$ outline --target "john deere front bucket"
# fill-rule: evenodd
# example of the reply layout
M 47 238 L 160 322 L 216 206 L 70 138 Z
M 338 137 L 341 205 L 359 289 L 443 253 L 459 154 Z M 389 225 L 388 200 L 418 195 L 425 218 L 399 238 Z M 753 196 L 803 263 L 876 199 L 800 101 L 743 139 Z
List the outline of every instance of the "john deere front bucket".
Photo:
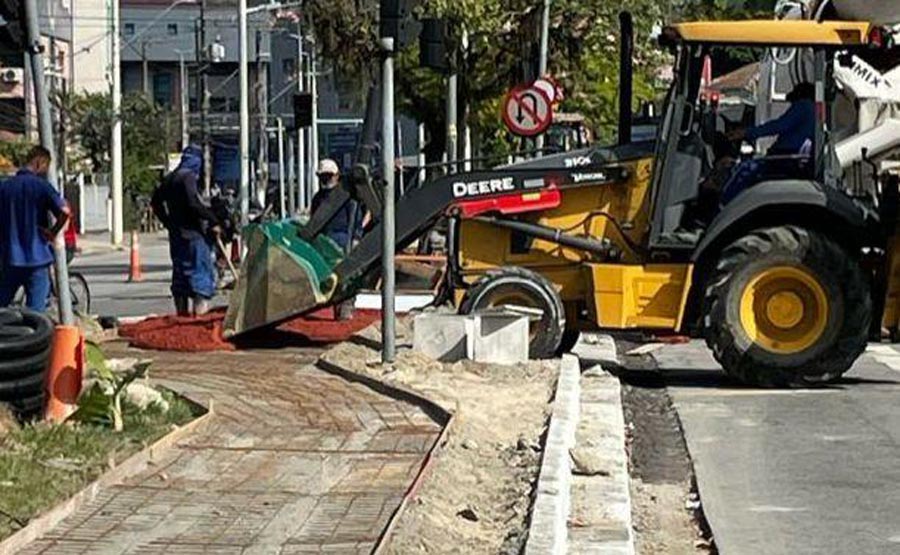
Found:
M 291 222 L 276 222 L 249 226 L 244 231 L 245 242 L 248 252 L 241 268 L 240 277 L 231 296 L 224 322 L 224 336 L 230 337 L 293 317 L 328 302 L 329 291 L 333 288 L 329 282 L 332 278 L 332 270 L 343 255 L 339 246 L 327 237 L 320 236 L 310 243 L 298 238 L 298 224 Z

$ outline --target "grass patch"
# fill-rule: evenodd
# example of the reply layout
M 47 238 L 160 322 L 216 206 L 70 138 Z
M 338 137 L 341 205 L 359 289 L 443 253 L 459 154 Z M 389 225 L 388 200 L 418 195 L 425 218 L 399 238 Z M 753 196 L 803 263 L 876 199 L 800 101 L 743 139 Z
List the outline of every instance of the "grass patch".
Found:
M 141 412 L 132 406 L 126 406 L 124 413 L 124 430 L 118 434 L 109 427 L 89 424 L 50 425 L 43 423 L 29 424 L 0 437 L 0 541 L 26 525 L 28 521 L 77 493 L 107 470 L 112 462 L 117 464 L 154 442 L 172 430 L 173 425 L 182 426 L 198 416 L 193 405 L 169 392 L 163 392 L 170 409 L 164 412 L 154 405 Z

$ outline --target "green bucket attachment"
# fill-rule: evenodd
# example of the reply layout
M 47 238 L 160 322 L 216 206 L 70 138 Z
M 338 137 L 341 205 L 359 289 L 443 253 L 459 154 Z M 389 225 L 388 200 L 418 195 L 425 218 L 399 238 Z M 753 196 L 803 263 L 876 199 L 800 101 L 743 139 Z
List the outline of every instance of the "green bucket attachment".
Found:
M 232 337 L 250 330 L 279 322 L 300 314 L 327 303 L 335 285 L 332 271 L 343 256 L 341 248 L 332 240 L 320 234 L 311 244 L 297 237 L 301 225 L 290 221 L 272 223 L 252 224 L 246 227 L 242 233 L 248 253 L 241 267 L 240 277 L 231 296 L 224 322 L 223 330 L 225 338 Z

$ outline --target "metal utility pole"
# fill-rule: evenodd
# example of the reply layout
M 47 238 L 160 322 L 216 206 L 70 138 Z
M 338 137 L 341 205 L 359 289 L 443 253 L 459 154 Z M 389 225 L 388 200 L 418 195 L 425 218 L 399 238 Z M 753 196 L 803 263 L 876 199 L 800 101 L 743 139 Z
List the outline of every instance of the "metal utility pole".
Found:
M 396 332 L 395 319 L 395 224 L 394 139 L 394 39 L 383 37 L 380 44 L 384 58 L 382 72 L 382 159 L 382 168 L 385 187 L 383 198 L 382 228 L 383 230 L 382 255 L 382 363 L 392 363 L 395 358 L 395 336 Z
M 287 176 L 288 190 L 287 196 L 288 200 L 288 213 L 291 218 L 296 214 L 297 208 L 296 200 L 297 188 L 297 180 L 295 160 L 294 137 L 288 133 L 285 135 L 287 143 L 286 150 L 287 157 L 286 164 L 288 172 Z
M 541 78 L 547 74 L 549 41 L 549 25 L 551 0 L 543 0 L 543 10 L 541 24 L 540 47 L 538 77 Z M 543 154 L 542 150 L 544 146 L 544 135 L 537 135 L 535 145 L 539 158 Z
M 310 192 L 310 199 L 318 190 L 318 181 L 314 174 L 316 166 L 319 160 L 319 152 L 318 139 L 319 133 L 318 100 L 317 83 L 318 77 L 316 55 L 315 35 L 311 36 L 311 46 L 309 54 L 310 58 L 310 92 L 312 96 L 312 123 L 310 133 L 310 181 L 311 185 Z
M 211 194 L 212 172 L 212 163 L 210 123 L 210 96 L 208 74 L 208 68 L 211 61 L 207 44 L 206 29 L 206 14 L 207 0 L 201 0 L 200 7 L 200 26 L 198 56 L 198 62 L 200 63 L 201 111 L 202 140 L 203 156 L 203 181 L 204 193 L 207 197 Z
M 120 9 L 119 2 L 115 0 L 112 3 L 112 26 L 111 33 L 112 51 L 111 55 L 112 111 L 113 120 L 111 134 L 111 171 L 110 182 L 112 206 L 112 219 L 111 242 L 114 246 L 118 246 L 122 244 L 124 236 L 123 191 L 123 149 L 121 111 L 121 48 L 120 25 Z
M 189 130 L 189 113 L 188 109 L 189 100 L 188 91 L 189 85 L 187 71 L 183 52 L 179 50 L 179 64 L 180 86 L 180 109 L 181 137 L 182 149 L 188 146 L 190 141 Z
M 285 163 L 284 140 L 285 137 L 283 121 L 281 117 L 277 117 L 277 143 L 278 165 L 278 173 L 279 215 L 282 220 L 286 217 L 286 208 L 285 195 L 286 191 L 285 182 Z
M 241 224 L 246 225 L 249 220 L 249 202 L 250 160 L 249 145 L 250 141 L 249 126 L 249 109 L 248 40 L 247 17 L 247 0 L 238 0 L 238 6 L 239 28 L 238 27 L 239 47 L 240 118 L 240 190 Z
M 417 157 L 418 173 L 418 180 L 417 185 L 420 186 L 425 183 L 426 177 L 426 170 L 425 166 L 426 162 L 425 152 L 426 134 L 425 124 L 419 123 L 417 130 L 417 145 L 418 153 Z
M 148 99 L 151 98 L 151 92 L 149 72 L 149 63 L 146 50 L 147 45 L 147 41 L 142 41 L 141 46 L 142 70 L 142 89 L 145 95 Z
M 28 45 L 27 57 L 32 70 L 34 95 L 37 105 L 41 144 L 51 153 L 55 153 L 50 101 L 46 87 L 40 37 L 39 14 L 36 0 L 26 0 L 25 5 Z M 54 242 L 56 279 L 58 284 L 68 284 L 68 272 L 63 234 L 59 233 Z M 58 287 L 58 307 L 61 323 L 67 326 L 75 325 L 69 286 Z M 60 192 L 61 188 L 57 182 L 56 165 L 52 155 L 47 179 Z
M 269 182 L 268 132 L 268 81 L 267 60 L 268 54 L 263 54 L 263 40 L 262 31 L 256 30 L 256 48 L 257 62 L 256 87 L 258 112 L 258 137 L 259 141 L 257 157 L 257 172 L 258 180 L 256 184 L 256 194 L 260 195 L 259 187 L 262 187 L 262 196 L 264 204 Z
M 307 204 L 306 198 L 307 184 L 308 183 L 306 171 L 306 146 L 307 134 L 305 128 L 296 124 L 297 132 L 297 184 L 299 192 L 299 209 L 305 209 Z M 297 27 L 297 40 L 298 44 L 297 59 L 297 84 L 299 93 L 304 92 L 304 83 L 305 79 L 304 64 L 304 50 L 302 28 L 301 24 L 298 20 Z
M 457 172 L 456 164 L 458 149 L 458 129 L 457 125 L 458 111 L 458 101 L 457 97 L 458 85 L 458 76 L 456 72 L 455 63 L 453 63 L 447 80 L 446 121 L 446 144 L 447 172 L 452 174 Z

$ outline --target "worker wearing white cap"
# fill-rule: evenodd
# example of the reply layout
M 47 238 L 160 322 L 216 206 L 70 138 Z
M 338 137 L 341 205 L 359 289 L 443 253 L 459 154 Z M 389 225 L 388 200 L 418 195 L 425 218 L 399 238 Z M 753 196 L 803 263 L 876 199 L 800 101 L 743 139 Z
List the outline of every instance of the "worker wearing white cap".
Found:
M 362 215 L 359 211 L 355 202 L 347 201 L 322 229 L 324 233 L 346 251 L 348 244 L 354 239 L 359 237 L 363 222 Z M 330 196 L 337 190 L 340 183 L 340 170 L 336 162 L 331 159 L 324 159 L 319 162 L 316 173 L 319 179 L 320 189 L 313 197 L 311 205 L 311 211 L 314 215 L 320 207 L 326 204 Z M 335 319 L 347 319 L 352 316 L 353 304 L 353 299 L 349 299 L 335 307 Z M 353 225 L 354 231 L 350 230 Z M 358 211 L 355 215 L 354 210 Z

